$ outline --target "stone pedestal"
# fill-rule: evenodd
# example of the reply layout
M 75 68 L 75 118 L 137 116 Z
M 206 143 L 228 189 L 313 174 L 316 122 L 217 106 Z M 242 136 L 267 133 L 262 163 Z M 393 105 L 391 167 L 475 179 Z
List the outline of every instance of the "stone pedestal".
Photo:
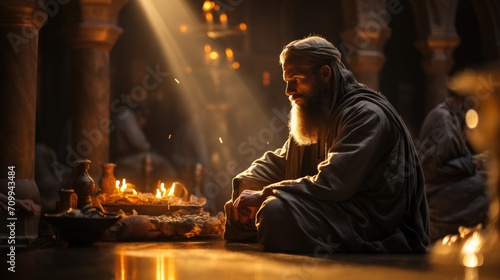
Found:
M 40 197 L 34 178 L 35 139 L 37 75 L 38 31 L 47 17 L 45 13 L 36 10 L 36 1 L 1 1 L 0 6 L 0 100 L 1 108 L 0 117 L 0 194 L 8 196 L 9 186 L 15 186 L 11 190 L 15 199 L 30 199 L 38 204 Z M 15 217 L 15 231 L 16 245 L 22 244 L 22 240 L 37 238 L 39 214 L 33 216 L 25 216 L 17 212 L 15 216 L 8 216 L 6 212 L 0 210 L 0 224 L 6 225 L 9 217 Z M 11 234 L 7 227 L 3 226 L 0 229 L 0 246 L 6 245 L 8 238 Z M 9 179 L 8 166 L 13 166 L 14 176 Z
M 67 37 L 71 49 L 72 113 L 72 123 L 71 144 L 73 151 L 77 153 L 80 158 L 91 160 L 90 174 L 94 178 L 101 178 L 101 171 L 100 165 L 109 162 L 109 136 L 112 128 L 110 120 L 110 50 L 122 32 L 121 28 L 116 25 L 118 12 L 126 2 L 126 0 L 74 1 L 67 5 L 68 24 Z

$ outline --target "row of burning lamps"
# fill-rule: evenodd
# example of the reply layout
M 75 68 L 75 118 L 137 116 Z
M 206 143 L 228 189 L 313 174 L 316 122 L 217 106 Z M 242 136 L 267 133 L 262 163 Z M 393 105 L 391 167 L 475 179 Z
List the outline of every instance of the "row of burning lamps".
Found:
M 229 30 L 228 21 L 228 17 L 226 13 L 220 13 L 220 6 L 213 1 L 207 1 L 209 0 L 203 2 L 202 8 L 204 15 L 207 28 L 207 36 L 213 39 L 222 36 Z M 222 66 L 220 61 L 221 61 L 223 55 L 216 50 L 209 44 L 204 44 L 204 62 L 206 66 L 211 66 L 215 67 Z M 227 67 L 234 69 L 238 69 L 240 67 L 240 63 L 234 60 L 234 51 L 230 48 L 225 48 L 223 52 L 225 53 Z M 243 32 L 247 30 L 247 25 L 244 23 L 240 23 L 237 27 L 237 31 Z M 188 25 L 182 24 L 179 29 L 181 33 L 187 33 L 189 30 Z M 218 22 L 216 25 L 214 18 L 214 14 L 218 15 Z
M 175 188 L 175 183 L 173 183 L 171 187 L 167 190 L 164 183 L 162 182 L 156 190 L 155 198 L 159 199 L 166 198 L 171 198 L 175 196 L 174 194 Z M 118 194 L 127 195 L 136 195 L 139 193 L 133 188 L 129 188 L 127 184 L 126 179 L 122 179 L 122 181 L 116 180 L 116 191 Z

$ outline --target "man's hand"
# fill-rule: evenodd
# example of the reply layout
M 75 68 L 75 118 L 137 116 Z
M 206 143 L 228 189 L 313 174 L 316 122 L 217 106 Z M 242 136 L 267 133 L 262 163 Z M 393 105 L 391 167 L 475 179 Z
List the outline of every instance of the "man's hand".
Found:
M 234 202 L 234 207 L 239 215 L 240 219 L 252 219 L 255 217 L 256 211 L 262 204 L 269 194 L 263 192 L 265 191 L 244 190 Z

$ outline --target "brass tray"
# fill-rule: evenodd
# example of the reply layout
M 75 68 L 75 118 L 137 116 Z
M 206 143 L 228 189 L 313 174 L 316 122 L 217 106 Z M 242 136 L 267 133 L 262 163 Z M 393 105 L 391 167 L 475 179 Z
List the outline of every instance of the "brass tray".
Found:
M 185 210 L 191 213 L 198 213 L 203 211 L 203 206 L 199 205 L 159 205 L 137 204 L 130 204 L 108 203 L 101 203 L 105 211 L 115 213 L 121 210 L 127 214 L 132 213 L 134 209 L 139 215 L 145 215 L 154 216 L 167 215 L 171 214 L 176 211 L 181 210 Z

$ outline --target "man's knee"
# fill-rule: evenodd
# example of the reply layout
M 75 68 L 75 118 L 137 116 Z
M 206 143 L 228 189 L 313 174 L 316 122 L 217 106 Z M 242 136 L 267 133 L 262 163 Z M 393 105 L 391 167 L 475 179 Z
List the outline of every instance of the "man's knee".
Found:
M 274 226 L 278 226 L 283 223 L 286 218 L 287 214 L 284 203 L 279 199 L 274 196 L 269 196 L 263 203 L 256 215 L 256 219 L 257 223 L 256 225 L 258 229 L 262 227 Z

